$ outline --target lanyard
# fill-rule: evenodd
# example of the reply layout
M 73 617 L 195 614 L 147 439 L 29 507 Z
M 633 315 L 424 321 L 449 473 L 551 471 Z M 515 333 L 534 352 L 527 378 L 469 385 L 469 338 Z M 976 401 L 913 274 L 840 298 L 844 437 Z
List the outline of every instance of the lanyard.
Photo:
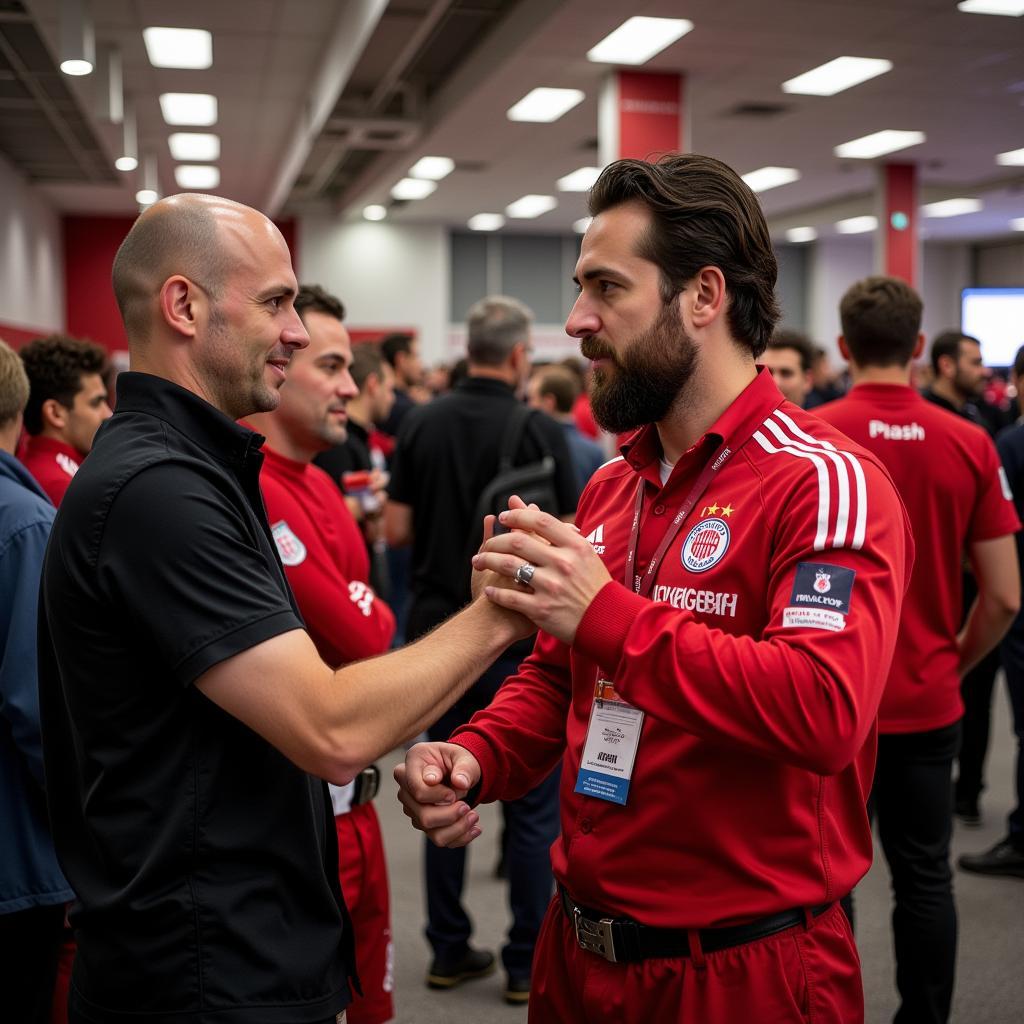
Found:
M 744 445 L 761 425 L 764 414 L 763 410 L 738 429 L 734 437 L 724 439 L 712 454 L 676 513 L 642 577 L 635 574 L 635 567 L 644 497 L 645 480 L 641 477 L 637 488 L 631 533 L 625 568 L 625 585 L 645 598 L 652 590 L 656 573 L 663 557 L 681 529 L 682 525 L 704 493 L 717 473 L 721 471 L 732 455 Z

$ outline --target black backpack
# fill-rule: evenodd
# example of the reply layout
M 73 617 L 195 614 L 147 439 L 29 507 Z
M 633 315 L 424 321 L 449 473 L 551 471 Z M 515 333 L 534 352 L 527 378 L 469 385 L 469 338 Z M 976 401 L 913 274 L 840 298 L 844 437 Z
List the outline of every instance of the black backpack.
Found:
M 476 553 L 482 541 L 483 518 L 487 515 L 496 515 L 508 508 L 509 498 L 515 493 L 528 504 L 536 504 L 543 510 L 557 515 L 559 511 L 555 480 L 556 462 L 536 425 L 536 417 L 541 413 L 517 402 L 509 415 L 503 435 L 497 473 L 480 494 L 472 520 L 467 559 Z M 514 461 L 526 429 L 530 431 L 544 453 L 540 460 L 516 467 Z

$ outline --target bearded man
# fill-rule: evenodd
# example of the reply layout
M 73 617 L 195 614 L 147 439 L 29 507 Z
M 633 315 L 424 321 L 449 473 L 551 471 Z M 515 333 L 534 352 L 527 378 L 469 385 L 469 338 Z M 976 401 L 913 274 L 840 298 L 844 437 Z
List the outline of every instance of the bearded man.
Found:
M 597 471 L 581 498 L 574 528 L 526 507 L 501 514 L 507 532 L 490 540 L 474 561 L 521 584 L 490 599 L 531 618 L 542 629 L 533 652 L 490 704 L 444 742 L 416 745 L 396 771 L 406 812 L 438 845 L 461 847 L 480 834 L 476 803 L 514 796 L 561 763 L 561 831 L 551 850 L 558 891 L 539 934 L 529 1018 L 538 1022 L 863 1021 L 863 998 L 858 959 L 848 922 L 837 903 L 870 866 L 872 845 L 866 810 L 876 743 L 876 716 L 891 657 L 912 555 L 910 525 L 878 459 L 783 398 L 768 371 L 755 366 L 779 315 L 773 292 L 777 270 L 762 212 L 753 193 L 729 167 L 707 156 L 673 154 L 654 164 L 624 159 L 607 166 L 590 194 L 591 221 L 575 272 L 580 292 L 565 328 L 594 363 L 593 412 L 609 432 L 634 431 L 618 458 Z

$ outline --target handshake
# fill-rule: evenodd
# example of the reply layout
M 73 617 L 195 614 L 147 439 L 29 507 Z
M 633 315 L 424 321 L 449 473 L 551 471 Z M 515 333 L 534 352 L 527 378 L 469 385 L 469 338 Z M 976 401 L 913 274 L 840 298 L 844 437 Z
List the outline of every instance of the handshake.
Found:
M 483 544 L 473 559 L 473 598 L 488 600 L 514 622 L 517 636 L 526 637 L 538 627 L 570 646 L 589 605 L 611 578 L 603 562 L 575 527 L 513 497 L 507 510 L 497 517 L 508 532 L 495 535 L 495 516 L 485 518 Z M 419 743 L 410 749 L 404 762 L 393 770 L 406 816 L 439 847 L 465 846 L 480 834 L 478 815 L 464 799 L 481 780 L 481 768 L 473 754 L 454 743 Z

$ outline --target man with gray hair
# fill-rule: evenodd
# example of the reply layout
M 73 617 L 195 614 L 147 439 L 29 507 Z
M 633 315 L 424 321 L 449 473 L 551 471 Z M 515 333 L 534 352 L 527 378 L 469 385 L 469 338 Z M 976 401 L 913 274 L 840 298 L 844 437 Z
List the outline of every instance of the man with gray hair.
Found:
M 478 498 L 498 473 L 507 424 L 515 415 L 529 375 L 532 313 L 519 301 L 504 296 L 486 296 L 468 312 L 468 376 L 452 392 L 410 412 L 400 428 L 394 459 L 385 521 L 390 545 L 412 544 L 412 603 L 406 632 L 410 640 L 425 634 L 466 603 L 470 595 L 465 565 L 466 539 L 474 533 Z M 548 850 L 558 832 L 557 779 L 554 775 L 520 798 L 503 804 L 507 838 L 506 859 L 513 923 L 502 957 L 508 980 L 504 995 L 510 1003 L 528 1000 L 533 947 L 553 889 Z M 461 903 L 465 850 L 445 850 L 426 843 L 427 937 L 435 955 L 427 976 L 428 986 L 446 989 L 494 970 L 494 956 L 469 946 L 473 926 Z M 532 412 L 522 433 L 512 464 L 520 467 L 550 455 L 555 459 L 557 507 L 546 510 L 568 518 L 575 510 L 576 484 L 570 455 L 559 424 L 541 412 Z M 467 694 L 428 730 L 432 739 L 443 739 L 491 700 L 502 682 L 529 652 L 529 646 L 508 649 Z

